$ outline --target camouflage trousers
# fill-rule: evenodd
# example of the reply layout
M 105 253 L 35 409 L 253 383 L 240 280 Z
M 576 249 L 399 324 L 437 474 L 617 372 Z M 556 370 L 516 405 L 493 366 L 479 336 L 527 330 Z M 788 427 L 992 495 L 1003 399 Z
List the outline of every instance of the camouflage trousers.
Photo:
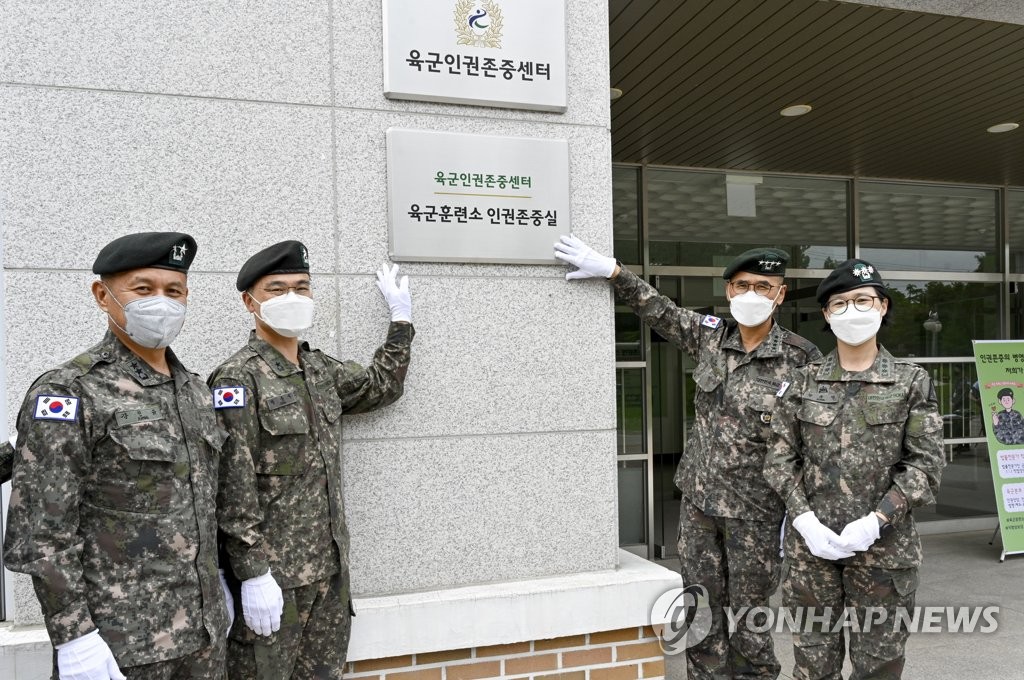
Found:
M 781 521 L 755 521 L 709 516 L 684 499 L 681 509 L 679 546 L 683 585 L 698 584 L 707 589 L 712 615 L 711 629 L 705 639 L 686 650 L 689 680 L 717 680 L 727 678 L 747 678 L 776 679 L 782 668 L 776 657 L 770 631 L 761 633 L 747 629 L 747 617 L 738 617 L 738 628 L 730 634 L 725 608 L 767 607 L 769 598 L 778 586 L 780 568 L 779 535 Z
M 850 656 L 853 670 L 849 680 L 896 680 L 901 678 L 905 660 L 905 646 L 909 634 L 905 628 L 894 630 L 897 608 L 913 608 L 918 580 L 917 568 L 893 570 L 843 564 L 821 560 L 795 561 L 787 564 L 788 574 L 783 585 L 784 606 L 795 612 L 797 608 L 804 608 L 804 624 L 799 633 L 794 633 L 795 680 L 841 680 L 845 654 L 845 636 L 849 638 Z M 808 608 L 814 608 L 814 626 L 807 626 Z M 871 625 L 871 620 L 880 621 L 882 609 L 885 613 L 884 624 Z M 845 608 L 854 608 L 845 617 L 849 622 L 848 626 L 843 625 Z M 856 625 L 852 620 L 852 613 L 856 613 Z
M 176 659 L 134 666 L 120 666 L 120 670 L 128 680 L 225 680 L 225 668 L 226 640 L 219 635 L 216 643 Z M 55 650 L 52 680 L 58 680 L 58 674 Z
M 351 628 L 351 614 L 348 588 L 339 574 L 308 585 L 283 590 L 284 604 L 281 629 L 269 637 L 242 641 L 233 638 L 228 640 L 228 678 L 235 680 L 341 680 L 345 663 Z

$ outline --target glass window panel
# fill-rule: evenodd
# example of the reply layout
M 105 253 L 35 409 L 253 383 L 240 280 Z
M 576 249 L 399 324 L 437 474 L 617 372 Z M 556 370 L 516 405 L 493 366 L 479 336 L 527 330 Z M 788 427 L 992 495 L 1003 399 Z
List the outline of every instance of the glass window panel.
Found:
M 994 488 L 987 444 L 983 443 L 953 445 L 947 444 L 944 448 L 947 464 L 942 473 L 942 481 L 935 505 L 914 508 L 915 519 L 919 522 L 925 521 L 957 519 L 996 515 Z
M 619 523 L 619 545 L 638 545 L 647 543 L 646 490 L 646 463 L 642 461 L 619 461 L 618 466 L 618 501 Z
M 1010 324 L 1010 338 L 1024 338 L 1024 281 L 1009 282 Z
M 761 176 L 761 184 L 753 186 L 755 217 L 732 216 L 727 195 L 727 174 L 661 169 L 649 171 L 648 202 L 647 209 L 650 238 L 650 260 L 652 265 L 697 266 L 724 266 L 738 254 L 754 246 L 774 246 L 790 252 L 790 268 L 822 268 L 847 259 L 847 182 L 843 180 L 797 177 Z
M 945 272 L 998 272 L 997 241 L 997 190 L 939 185 L 919 185 L 873 182 L 860 182 L 859 187 L 859 219 L 861 235 L 861 257 L 878 266 L 881 271 L 910 270 Z
M 896 357 L 939 356 L 973 356 L 971 340 L 976 339 L 995 339 L 999 337 L 999 283 L 993 283 L 890 280 L 886 277 L 894 303 L 892 324 L 882 329 L 879 336 L 881 343 Z
M 617 454 L 642 454 L 646 452 L 646 433 L 644 411 L 644 369 L 616 369 L 616 378 Z
M 612 172 L 613 190 L 613 222 L 614 256 L 622 262 L 628 264 L 642 264 L 640 245 L 639 212 L 639 168 L 633 167 L 613 166 Z
M 1014 273 L 1024 273 L 1024 190 L 1008 190 L 1007 195 L 1007 207 L 1009 227 L 1009 251 L 1010 257 L 1009 272 Z M 1022 337 L 1018 335 L 1013 337 Z
M 615 310 L 616 361 L 643 361 L 643 348 L 640 319 L 629 307 L 617 306 Z

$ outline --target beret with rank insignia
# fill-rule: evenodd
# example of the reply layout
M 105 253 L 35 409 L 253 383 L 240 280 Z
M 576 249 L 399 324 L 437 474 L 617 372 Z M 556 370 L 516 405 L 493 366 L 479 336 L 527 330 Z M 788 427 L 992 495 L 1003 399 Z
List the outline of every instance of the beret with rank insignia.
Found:
M 235 285 L 240 292 L 248 289 L 260 278 L 267 275 L 277 273 L 309 273 L 309 262 L 307 249 L 301 242 L 294 240 L 288 240 L 273 245 L 258 252 L 246 261 L 239 272 Z
M 729 280 L 735 273 L 742 272 L 771 276 L 784 276 L 789 258 L 788 253 L 774 248 L 755 248 L 742 253 L 733 260 L 723 271 L 723 279 Z
M 95 261 L 92 268 L 93 273 L 99 275 L 113 274 L 143 268 L 158 268 L 187 273 L 190 266 L 196 255 L 197 245 L 195 240 L 187 234 L 176 232 L 144 232 L 120 237 L 112 241 L 102 248 Z
M 879 271 L 871 264 L 863 260 L 855 258 L 839 264 L 819 285 L 816 292 L 816 299 L 823 308 L 831 296 L 866 286 L 877 288 L 884 298 L 891 300 Z

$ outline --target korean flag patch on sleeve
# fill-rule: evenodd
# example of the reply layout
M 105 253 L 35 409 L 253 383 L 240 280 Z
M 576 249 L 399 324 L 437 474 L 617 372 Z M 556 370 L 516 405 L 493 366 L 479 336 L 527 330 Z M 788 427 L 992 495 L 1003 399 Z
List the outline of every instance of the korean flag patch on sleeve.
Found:
M 75 397 L 51 395 L 38 395 L 36 402 L 33 417 L 38 420 L 54 420 L 74 422 L 77 418 L 79 399 Z
M 215 409 L 233 408 L 240 408 L 245 406 L 246 401 L 245 386 L 226 386 L 213 389 L 213 397 Z
M 708 327 L 714 329 L 718 328 L 721 322 L 721 318 L 714 316 L 710 315 L 706 315 L 703 319 L 701 323 L 703 326 Z

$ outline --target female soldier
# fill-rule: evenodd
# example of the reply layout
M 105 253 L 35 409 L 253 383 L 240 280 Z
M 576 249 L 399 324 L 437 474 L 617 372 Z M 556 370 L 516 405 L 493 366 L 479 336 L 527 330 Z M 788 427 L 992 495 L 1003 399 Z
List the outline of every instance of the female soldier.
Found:
M 901 677 L 908 630 L 894 624 L 901 609 L 911 616 L 922 551 L 911 509 L 935 502 L 942 465 L 942 428 L 931 378 L 919 365 L 897 360 L 875 341 L 879 328 L 888 321 L 892 301 L 878 271 L 864 260 L 852 259 L 840 264 L 817 288 L 817 299 L 838 345 L 827 357 L 796 370 L 773 419 L 773 437 L 764 466 L 767 481 L 785 500 L 790 521 L 784 541 L 788 574 L 783 586 L 784 604 L 794 616 L 803 610 L 803 624 L 794 636 L 795 679 L 840 679 L 845 655 L 843 633 L 847 607 L 857 612 L 857 621 L 845 622 L 850 631 L 851 680 Z

